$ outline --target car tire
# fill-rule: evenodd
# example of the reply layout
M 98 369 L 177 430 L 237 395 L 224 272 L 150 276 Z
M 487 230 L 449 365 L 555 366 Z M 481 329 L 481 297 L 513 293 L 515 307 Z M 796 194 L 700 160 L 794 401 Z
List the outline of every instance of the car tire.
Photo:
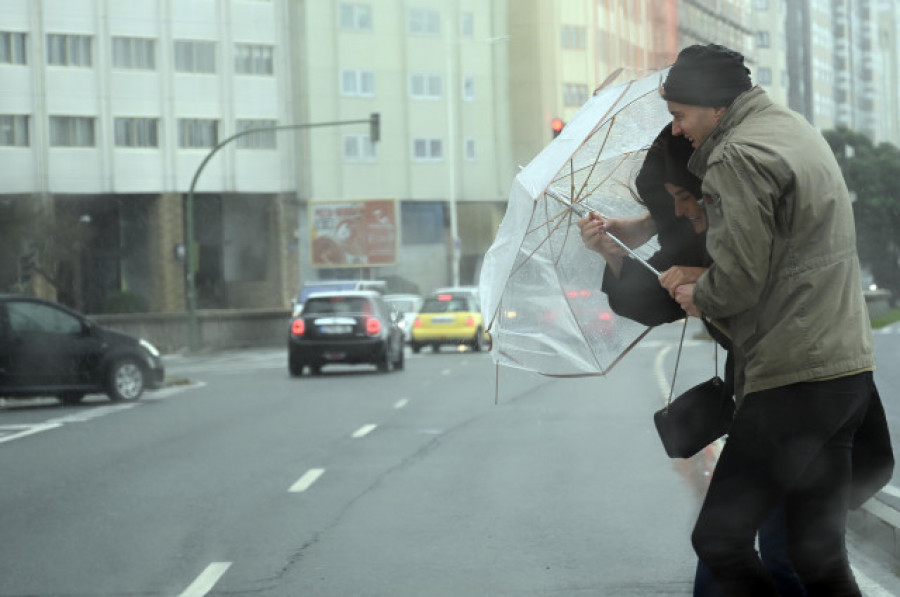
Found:
M 299 358 L 292 353 L 289 353 L 288 363 L 288 367 L 289 373 L 291 377 L 298 377 L 302 375 L 303 371 L 304 365 L 299 359 Z
M 82 400 L 84 398 L 85 394 L 81 392 L 64 392 L 57 395 L 57 399 L 63 404 L 70 405 L 75 405 L 79 404 Z
M 432 346 L 432 350 L 434 353 L 438 353 L 440 350 L 440 346 L 442 346 L 438 343 L 433 343 Z
M 107 393 L 110 399 L 116 402 L 128 402 L 138 400 L 144 392 L 146 374 L 139 362 L 132 358 L 123 358 L 114 362 L 109 370 L 107 385 Z
M 405 354 L 403 345 L 401 344 L 398 354 L 397 360 L 394 361 L 393 366 L 395 370 L 403 370 L 405 363 Z
M 411 349 L 414 354 L 418 354 L 419 353 L 421 349 L 421 345 L 420 344 L 415 342 L 411 342 L 410 345 Z
M 474 353 L 475 352 L 480 352 L 483 347 L 483 333 L 481 328 L 479 327 L 476 331 L 475 335 L 470 345 Z
M 318 364 L 313 364 L 309 366 L 311 375 L 316 375 L 316 376 L 321 374 L 321 371 L 322 365 Z
M 384 346 L 384 352 L 380 359 L 376 363 L 377 368 L 379 372 L 384 373 L 390 372 L 391 368 L 391 357 L 389 344 Z

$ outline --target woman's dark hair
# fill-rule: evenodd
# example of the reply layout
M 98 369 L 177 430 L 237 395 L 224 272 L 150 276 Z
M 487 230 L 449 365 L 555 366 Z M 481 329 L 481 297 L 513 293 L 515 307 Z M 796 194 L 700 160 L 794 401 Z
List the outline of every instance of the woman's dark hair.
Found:
M 697 198 L 701 196 L 701 180 L 688 171 L 687 164 L 693 152 L 693 148 L 689 140 L 682 136 L 673 136 L 670 122 L 660 133 L 651 145 L 635 182 L 639 202 L 645 205 L 660 230 L 671 224 L 675 220 L 673 199 L 665 189 L 664 184 L 669 183 L 685 188 Z

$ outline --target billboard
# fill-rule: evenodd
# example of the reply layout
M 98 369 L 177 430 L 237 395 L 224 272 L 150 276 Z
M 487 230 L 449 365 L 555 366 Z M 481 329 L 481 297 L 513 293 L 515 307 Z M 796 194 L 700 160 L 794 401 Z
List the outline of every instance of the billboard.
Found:
M 397 201 L 393 199 L 370 199 L 315 202 L 309 203 L 310 241 L 311 266 L 316 267 L 350 267 L 392 265 L 396 263 L 398 235 L 397 226 Z

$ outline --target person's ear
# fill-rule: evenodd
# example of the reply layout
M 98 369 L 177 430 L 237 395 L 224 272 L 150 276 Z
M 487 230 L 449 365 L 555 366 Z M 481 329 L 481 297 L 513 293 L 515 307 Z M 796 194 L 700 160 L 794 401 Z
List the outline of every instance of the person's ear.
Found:
M 716 122 L 718 123 L 721 119 L 725 112 L 726 112 L 727 108 L 723 106 L 724 107 L 720 107 L 714 108 L 714 117 Z

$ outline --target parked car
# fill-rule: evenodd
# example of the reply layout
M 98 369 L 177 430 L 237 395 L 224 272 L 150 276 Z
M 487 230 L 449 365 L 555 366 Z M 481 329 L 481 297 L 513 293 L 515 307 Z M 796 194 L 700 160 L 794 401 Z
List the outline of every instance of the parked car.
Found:
M 382 372 L 388 372 L 392 367 L 399 370 L 404 368 L 404 338 L 396 317 L 379 293 L 372 291 L 337 291 L 309 295 L 300 314 L 292 319 L 288 341 L 288 369 L 291 376 L 300 376 L 306 366 L 312 374 L 319 374 L 324 365 L 335 363 L 354 364 L 373 364 Z
M 159 351 L 146 340 L 103 328 L 76 311 L 52 301 L 20 295 L 0 295 L 0 396 L 10 398 L 53 396 L 67 404 L 77 404 L 86 394 L 104 392 L 112 401 L 133 401 L 140 398 L 145 389 L 155 389 L 164 385 L 165 373 Z
M 379 293 L 383 295 L 386 293 L 386 282 L 382 280 L 322 280 L 320 281 L 312 281 L 305 283 L 297 296 L 292 299 L 292 317 L 296 317 L 301 311 L 306 300 L 312 293 L 321 292 L 331 292 L 349 290 L 371 290 Z
M 418 353 L 422 347 L 428 345 L 436 352 L 445 344 L 460 345 L 467 345 L 474 351 L 480 351 L 489 344 L 490 339 L 484 332 L 482 318 L 477 301 L 468 291 L 453 291 L 444 293 L 438 293 L 426 298 L 414 322 L 410 347 L 414 353 Z
M 404 334 L 405 341 L 409 343 L 411 339 L 411 330 L 416 317 L 423 302 L 423 297 L 415 294 L 391 294 L 383 297 L 390 307 L 400 314 L 400 319 L 398 322 Z

